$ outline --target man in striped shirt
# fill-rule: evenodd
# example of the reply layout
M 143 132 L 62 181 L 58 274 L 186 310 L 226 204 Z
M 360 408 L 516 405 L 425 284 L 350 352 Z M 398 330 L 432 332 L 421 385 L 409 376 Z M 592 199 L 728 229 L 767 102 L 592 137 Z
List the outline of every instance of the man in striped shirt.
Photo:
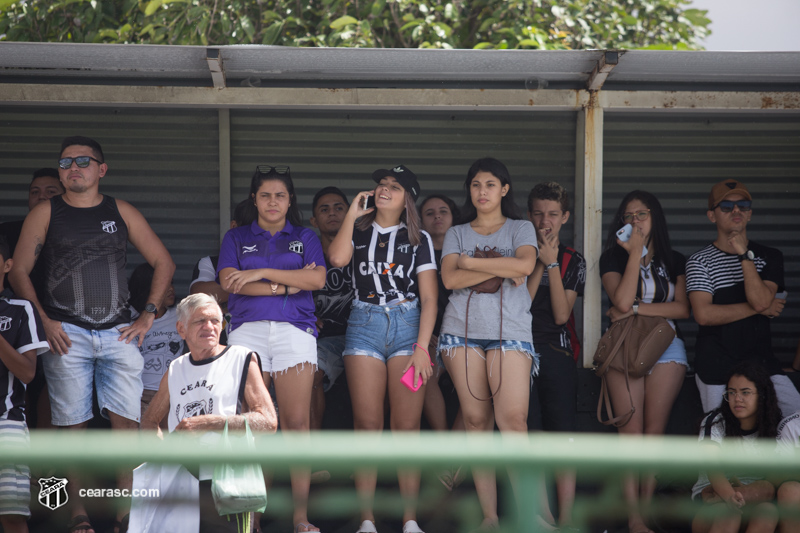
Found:
M 752 216 L 752 197 L 745 185 L 733 179 L 728 179 L 713 186 L 709 195 L 707 216 L 717 229 L 717 240 L 689 257 L 686 267 L 687 291 L 695 319 L 699 325 L 695 351 L 696 380 L 705 412 L 720 406 L 728 373 L 739 361 L 752 359 L 759 361 L 771 373 L 781 409 L 786 415 L 800 409 L 800 394 L 788 378 L 782 373 L 780 364 L 773 353 L 771 343 L 770 320 L 781 314 L 785 303 L 783 259 L 782 252 L 747 239 L 746 227 Z

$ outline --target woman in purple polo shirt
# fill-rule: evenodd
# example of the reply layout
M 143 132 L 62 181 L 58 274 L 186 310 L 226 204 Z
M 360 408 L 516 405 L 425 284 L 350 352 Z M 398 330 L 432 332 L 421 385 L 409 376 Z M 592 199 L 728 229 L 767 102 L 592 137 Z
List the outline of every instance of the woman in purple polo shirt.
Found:
M 252 224 L 230 230 L 223 239 L 218 264 L 218 276 L 221 286 L 230 293 L 228 308 L 232 318 L 228 344 L 245 346 L 256 351 L 261 359 L 263 375 L 267 388 L 274 379 L 281 430 L 309 431 L 311 394 L 315 369 L 317 363 L 315 309 L 311 291 L 320 289 L 325 285 L 326 269 L 321 243 L 314 232 L 301 226 L 301 217 L 288 167 L 259 166 L 252 178 L 250 188 Z M 291 469 L 295 532 L 320 530 L 307 521 L 307 504 L 311 474 L 307 467 Z
M 374 191 L 359 192 L 352 204 L 336 237 L 330 246 L 328 256 L 332 265 L 341 268 L 352 260 L 355 295 L 348 323 L 343 357 L 353 409 L 355 430 L 381 431 L 384 426 L 384 400 L 388 390 L 391 430 L 396 431 L 419 431 L 425 391 L 424 384 L 432 374 L 430 359 L 427 352 L 437 312 L 437 278 L 433 247 L 430 236 L 420 228 L 420 220 L 415 205 L 420 189 L 416 176 L 406 167 L 399 165 L 390 170 L 382 169 L 375 171 L 372 176 L 377 185 Z M 419 491 L 420 475 L 417 469 L 398 470 L 399 489 L 404 500 L 403 533 L 422 533 L 416 521 L 416 499 Z M 376 484 L 375 469 L 362 468 L 356 472 L 355 479 L 361 506 L 361 524 L 357 533 L 376 533 L 372 505 Z M 414 393 L 401 382 L 402 374 L 413 367 L 413 382 L 424 386 Z M 373 197 L 375 208 L 364 204 Z

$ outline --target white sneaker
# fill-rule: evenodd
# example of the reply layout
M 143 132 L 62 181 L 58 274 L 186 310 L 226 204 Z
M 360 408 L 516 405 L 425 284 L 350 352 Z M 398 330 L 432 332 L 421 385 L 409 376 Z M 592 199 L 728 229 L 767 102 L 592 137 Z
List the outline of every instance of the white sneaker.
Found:
M 404 524 L 403 529 L 403 533 L 425 533 L 419 526 L 415 520 L 409 520 Z
M 359 528 L 355 533 L 378 533 L 374 523 L 369 520 L 364 520 Z

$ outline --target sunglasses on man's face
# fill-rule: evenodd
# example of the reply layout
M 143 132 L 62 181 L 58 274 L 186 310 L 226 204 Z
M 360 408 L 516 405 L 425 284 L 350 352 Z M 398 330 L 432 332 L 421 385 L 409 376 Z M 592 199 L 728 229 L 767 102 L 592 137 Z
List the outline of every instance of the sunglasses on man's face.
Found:
M 257 165 L 257 172 L 263 175 L 274 173 L 281 175 L 289 174 L 290 167 L 285 165 L 274 166 L 268 165 Z
M 67 157 L 59 159 L 58 164 L 61 169 L 68 169 L 72 166 L 73 162 L 80 168 L 84 168 L 88 167 L 92 160 L 98 163 L 99 166 L 102 162 L 95 158 L 90 156 L 79 156 L 74 158 L 70 157 Z
M 733 211 L 734 207 L 738 207 L 740 212 L 747 212 L 751 210 L 752 201 L 748 200 L 731 201 L 723 200 L 716 205 L 724 213 L 729 213 Z

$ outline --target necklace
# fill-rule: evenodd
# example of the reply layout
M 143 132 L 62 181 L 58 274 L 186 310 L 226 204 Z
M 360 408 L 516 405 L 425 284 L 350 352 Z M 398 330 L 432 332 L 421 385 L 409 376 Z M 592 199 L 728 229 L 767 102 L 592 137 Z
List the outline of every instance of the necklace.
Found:
M 377 235 L 378 245 L 382 248 L 384 248 L 388 242 L 388 238 L 386 242 L 382 242 L 381 239 L 381 235 L 379 232 Z

